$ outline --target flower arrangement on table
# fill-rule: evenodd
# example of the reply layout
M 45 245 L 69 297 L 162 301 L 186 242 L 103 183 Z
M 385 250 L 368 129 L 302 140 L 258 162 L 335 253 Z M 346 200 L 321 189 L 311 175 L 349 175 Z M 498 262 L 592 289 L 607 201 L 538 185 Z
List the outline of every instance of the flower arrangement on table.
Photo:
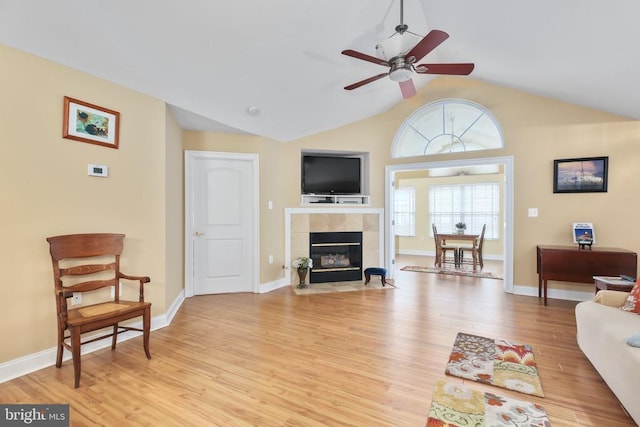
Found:
M 292 267 L 296 268 L 297 269 L 305 269 L 312 268 L 313 266 L 313 261 L 311 258 L 305 257 L 297 257 L 292 263 Z
M 458 229 L 462 229 L 462 230 L 466 229 L 466 225 L 465 223 L 461 221 L 461 222 L 456 223 L 455 226 Z

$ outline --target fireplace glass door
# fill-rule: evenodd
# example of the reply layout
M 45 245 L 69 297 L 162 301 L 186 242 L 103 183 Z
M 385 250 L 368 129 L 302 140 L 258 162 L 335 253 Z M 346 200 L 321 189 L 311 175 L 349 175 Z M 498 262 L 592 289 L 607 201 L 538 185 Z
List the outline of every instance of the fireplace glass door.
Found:
M 310 252 L 313 263 L 310 276 L 310 283 L 315 283 L 362 280 L 362 232 L 325 232 L 323 233 L 310 233 Z

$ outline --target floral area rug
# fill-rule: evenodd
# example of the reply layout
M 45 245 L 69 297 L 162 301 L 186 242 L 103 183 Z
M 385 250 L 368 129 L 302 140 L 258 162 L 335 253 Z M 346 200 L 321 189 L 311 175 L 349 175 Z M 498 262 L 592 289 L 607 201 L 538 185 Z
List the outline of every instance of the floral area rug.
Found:
M 503 397 L 490 393 L 474 390 L 463 385 L 444 381 L 437 381 L 427 422 L 427 427 L 451 427 L 500 426 L 523 427 L 550 427 L 551 425 L 545 410 L 542 406 L 532 403 Z
M 516 391 L 527 394 L 544 397 L 539 375 L 532 349 L 529 345 L 488 338 L 462 333 L 458 333 L 456 337 L 450 357 L 445 370 L 446 374 Z
M 406 266 L 400 269 L 404 271 L 409 271 L 425 273 L 443 274 L 450 275 L 483 278 L 502 280 L 503 278 L 491 272 L 478 271 L 474 272 L 472 270 L 462 269 L 449 268 L 441 267 L 443 268 L 438 268 L 419 266 Z

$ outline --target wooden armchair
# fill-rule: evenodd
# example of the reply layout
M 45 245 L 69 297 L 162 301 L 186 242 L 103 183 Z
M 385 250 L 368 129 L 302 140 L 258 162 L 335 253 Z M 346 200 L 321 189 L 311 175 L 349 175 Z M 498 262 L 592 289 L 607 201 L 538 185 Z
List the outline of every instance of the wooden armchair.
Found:
M 130 330 L 143 332 L 143 344 L 146 357 L 150 360 L 149 344 L 151 303 L 144 302 L 144 284 L 150 282 L 150 278 L 145 276 L 130 276 L 120 272 L 120 258 L 123 248 L 124 234 L 73 234 L 46 238 L 49 243 L 53 267 L 57 314 L 58 333 L 56 367 L 61 367 L 64 347 L 68 349 L 72 355 L 74 370 L 75 388 L 79 387 L 81 370 L 80 345 L 112 337 L 111 349 L 115 349 L 119 332 Z M 72 309 L 68 308 L 68 299 L 72 298 L 74 293 L 86 293 L 113 286 L 112 297 L 95 304 L 81 306 Z M 122 279 L 139 282 L 139 301 L 125 301 L 120 299 L 120 284 Z M 143 329 L 126 326 L 119 326 L 119 322 L 135 318 L 142 316 Z M 81 334 L 112 326 L 110 333 L 100 332 L 81 343 Z

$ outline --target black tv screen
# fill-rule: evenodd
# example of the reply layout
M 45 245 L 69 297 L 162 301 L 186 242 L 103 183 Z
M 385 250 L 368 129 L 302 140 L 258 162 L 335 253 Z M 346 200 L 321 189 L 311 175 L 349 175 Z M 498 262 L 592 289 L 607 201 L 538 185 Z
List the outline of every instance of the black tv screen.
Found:
M 360 194 L 361 190 L 361 159 L 352 157 L 337 157 L 327 156 L 305 155 L 302 160 L 302 194 Z

